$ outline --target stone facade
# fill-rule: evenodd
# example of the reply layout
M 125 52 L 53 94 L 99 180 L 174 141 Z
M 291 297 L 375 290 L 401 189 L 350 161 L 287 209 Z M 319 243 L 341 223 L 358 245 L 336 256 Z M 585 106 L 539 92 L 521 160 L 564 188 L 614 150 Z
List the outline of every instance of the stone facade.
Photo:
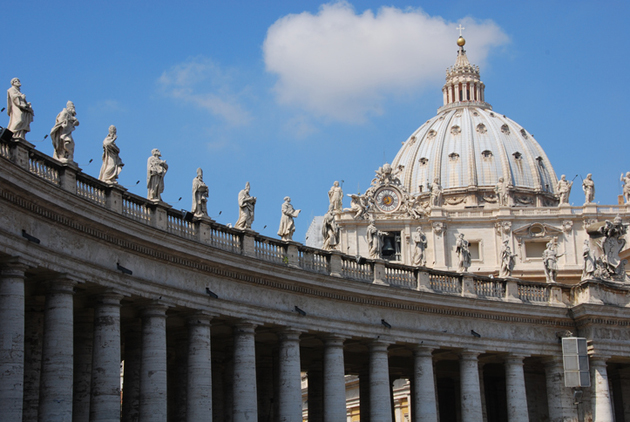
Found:
M 0 404 L 4 421 L 96 420 L 151 421 L 294 421 L 300 414 L 300 374 L 309 379 L 307 420 L 342 421 L 346 419 L 345 375 L 358 375 L 361 421 L 391 421 L 402 414 L 400 403 L 391 406 L 392 380 L 407 380 L 410 386 L 408 416 L 414 421 L 557 421 L 630 421 L 628 402 L 630 286 L 591 279 L 577 284 L 551 283 L 520 279 L 518 265 L 513 279 L 499 279 L 473 273 L 460 274 L 436 268 L 449 268 L 449 254 L 454 238 L 448 211 L 424 229 L 443 252 L 435 255 L 435 268 L 414 267 L 311 248 L 223 226 L 205 217 L 187 220 L 182 213 L 86 175 L 71 163 L 59 163 L 21 140 L 0 144 L 0 346 Z M 563 386 L 560 338 L 569 332 L 589 339 L 592 385 L 575 406 L 572 390 Z M 498 207 L 492 233 L 510 229 L 515 237 L 558 235 L 555 226 L 532 222 L 510 227 L 502 217 L 523 211 Z M 601 210 L 594 205 L 587 215 L 561 217 L 579 228 L 586 217 L 599 218 Z M 119 367 L 124 362 L 121 402 Z M 579 263 L 567 245 L 567 258 Z M 462 215 L 462 221 L 475 220 L 481 217 Z M 475 239 L 473 229 L 465 237 Z

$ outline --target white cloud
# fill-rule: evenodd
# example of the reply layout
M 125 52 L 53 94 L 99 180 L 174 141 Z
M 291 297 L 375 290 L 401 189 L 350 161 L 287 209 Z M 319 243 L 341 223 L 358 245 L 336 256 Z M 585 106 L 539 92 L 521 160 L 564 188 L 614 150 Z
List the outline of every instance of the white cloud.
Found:
M 158 80 L 160 86 L 164 94 L 203 109 L 233 125 L 241 125 L 249 123 L 251 119 L 249 112 L 242 107 L 239 101 L 239 95 L 233 92 L 231 88 L 232 80 L 232 72 L 224 70 L 207 58 L 196 57 L 174 66 L 162 74 Z
M 347 1 L 322 5 L 316 15 L 307 12 L 285 16 L 274 23 L 268 30 L 263 46 L 266 71 L 277 74 L 279 78 L 275 87 L 277 98 L 281 104 L 297 106 L 318 116 L 346 122 L 363 122 L 367 116 L 383 113 L 382 104 L 387 97 L 418 90 L 427 84 L 443 80 L 446 68 L 454 63 L 457 49 L 455 42 L 458 35 L 455 29 L 460 22 L 466 29 L 465 33 L 470 61 L 482 66 L 491 48 L 507 42 L 507 37 L 497 25 L 491 21 L 479 22 L 467 17 L 456 23 L 448 22 L 439 17 L 431 17 L 420 9 L 400 9 L 393 7 L 383 7 L 375 14 L 370 9 L 358 15 Z

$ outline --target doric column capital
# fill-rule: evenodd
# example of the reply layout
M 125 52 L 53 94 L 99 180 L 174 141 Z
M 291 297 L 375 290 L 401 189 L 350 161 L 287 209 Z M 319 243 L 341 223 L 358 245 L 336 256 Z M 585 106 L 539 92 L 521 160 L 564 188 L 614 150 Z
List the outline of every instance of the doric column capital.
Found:
M 195 326 L 211 326 L 211 320 L 217 315 L 213 314 L 207 313 L 203 311 L 200 311 L 195 313 L 188 316 L 186 320 L 188 325 Z
M 287 327 L 282 329 L 278 332 L 278 335 L 281 341 L 298 341 L 299 343 L 300 336 L 302 332 L 299 330 Z
M 152 301 L 152 302 L 142 307 L 141 312 L 141 317 L 161 317 L 166 318 L 166 313 L 169 307 L 165 304 L 161 302 L 157 301 Z
M 28 269 L 37 265 L 35 261 L 21 257 L 12 257 L 5 260 L 0 260 L 0 276 L 5 277 L 24 277 L 24 274 Z
M 607 361 L 612 357 L 608 355 L 604 355 L 597 353 L 589 355 L 590 366 L 592 367 L 597 366 L 606 366 L 607 362 Z
M 258 325 L 250 321 L 241 320 L 235 324 L 233 330 L 235 335 L 242 334 L 254 334 L 257 326 Z
M 382 340 L 380 339 L 375 339 L 369 343 L 369 348 L 370 352 L 387 352 L 390 343 Z
M 461 360 L 470 361 L 477 361 L 479 355 L 484 352 L 483 351 L 477 350 L 463 350 L 459 352 L 459 356 Z
M 323 338 L 324 343 L 326 347 L 343 347 L 343 344 L 346 338 L 346 337 L 334 334 L 330 334 Z
M 79 284 L 81 280 L 75 276 L 67 274 L 61 274 L 49 280 L 48 284 L 48 288 L 49 292 L 74 294 L 74 287 Z
M 529 356 L 528 355 L 522 354 L 517 354 L 511 353 L 503 357 L 505 364 L 514 365 L 518 365 L 522 366 L 524 363 L 524 359 Z
M 437 347 L 430 345 L 420 344 L 418 345 L 414 345 L 412 349 L 414 354 L 414 356 L 425 357 L 433 357 L 432 353 L 436 348 Z

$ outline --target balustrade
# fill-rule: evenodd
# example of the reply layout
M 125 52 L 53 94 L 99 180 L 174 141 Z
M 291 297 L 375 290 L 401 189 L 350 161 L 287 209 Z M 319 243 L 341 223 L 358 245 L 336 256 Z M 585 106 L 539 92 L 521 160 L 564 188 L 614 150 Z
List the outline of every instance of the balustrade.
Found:
M 284 245 L 273 243 L 269 239 L 263 240 L 255 239 L 255 249 L 256 257 L 262 260 L 282 264 L 288 264 L 288 259 L 286 251 Z
M 345 258 L 342 258 L 342 276 L 348 278 L 363 281 L 367 281 L 371 282 L 373 279 L 373 271 L 371 265 L 368 263 L 362 263 L 357 260 Z
M 77 190 L 76 188 L 77 195 L 97 204 L 102 205 L 106 205 L 106 197 L 105 190 L 94 183 L 87 182 L 87 179 L 77 179 Z
M 444 274 L 430 273 L 429 277 L 430 281 L 430 285 L 431 289 L 441 292 L 454 293 L 461 294 L 462 290 L 461 278 L 457 276 L 448 275 Z
M 417 284 L 414 272 L 414 270 L 410 268 L 402 268 L 386 267 L 385 271 L 386 279 L 387 284 L 398 287 L 408 288 L 412 289 L 416 289 Z

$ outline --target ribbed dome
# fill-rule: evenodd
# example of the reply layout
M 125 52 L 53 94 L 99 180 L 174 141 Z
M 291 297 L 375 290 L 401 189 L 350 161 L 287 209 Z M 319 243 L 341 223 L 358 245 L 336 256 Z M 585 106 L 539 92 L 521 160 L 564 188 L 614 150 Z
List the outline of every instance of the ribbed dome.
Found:
M 544 151 L 530 133 L 517 123 L 505 116 L 492 111 L 492 107 L 484 101 L 484 84 L 480 81 L 478 68 L 469 64 L 464 48 L 460 46 L 455 66 L 448 69 L 444 93 L 444 104 L 438 111 L 438 115 L 429 120 L 410 136 L 396 156 L 392 164 L 393 168 L 404 166 L 399 178 L 409 192 L 414 194 L 427 192 L 429 185 L 436 180 L 442 185 L 445 193 L 476 188 L 482 190 L 493 189 L 501 177 L 511 185 L 515 193 L 540 194 L 549 199 L 554 193 L 557 180 L 554 170 Z
M 421 184 L 423 192 L 437 178 L 444 189 L 479 187 L 494 187 L 501 176 L 516 188 L 527 188 L 537 192 L 553 193 L 558 179 L 544 151 L 529 132 L 513 120 L 489 110 L 473 106 L 464 106 L 444 111 L 425 123 L 407 140 L 393 161 L 392 167 L 405 166 L 399 177 L 409 192 L 419 194 Z

